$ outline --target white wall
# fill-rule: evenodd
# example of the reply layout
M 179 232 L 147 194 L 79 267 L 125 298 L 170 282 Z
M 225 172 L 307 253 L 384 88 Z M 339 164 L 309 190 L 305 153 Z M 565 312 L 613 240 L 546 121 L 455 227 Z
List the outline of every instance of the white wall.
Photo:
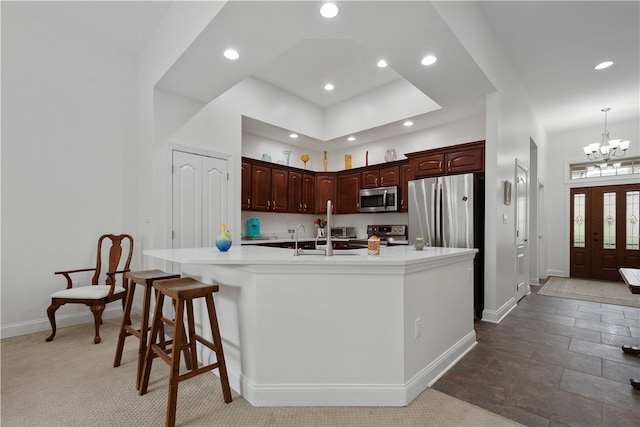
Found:
M 167 136 L 175 131 L 191 115 L 184 113 L 189 110 L 197 111 L 199 102 L 154 89 L 155 85 L 180 56 L 217 14 L 226 2 L 222 1 L 210 1 L 206 2 L 173 2 L 163 19 L 139 56 L 138 94 L 138 133 L 137 154 L 142 161 L 137 165 L 137 190 L 138 196 L 135 209 L 138 213 L 136 236 L 144 248 L 160 248 L 171 247 L 167 210 L 170 205 L 167 188 L 170 182 L 168 171 L 170 163 Z M 140 267 L 147 268 L 154 267 L 144 256 L 140 261 Z M 168 127 L 165 123 L 172 123 Z
M 10 3 L 2 2 L 2 313 L 2 338 L 49 329 L 46 309 L 51 302 L 50 294 L 67 286 L 63 277 L 54 275 L 54 271 L 95 266 L 95 248 L 99 235 L 106 233 L 131 233 L 135 218 L 128 208 L 136 198 L 134 169 L 136 137 L 136 97 L 137 67 L 135 58 L 54 27 L 38 19 L 12 9 Z M 67 305 L 58 310 L 58 326 L 92 320 L 92 315 L 84 305 Z
M 562 276 L 568 277 L 570 272 L 569 255 L 570 188 L 577 187 L 631 183 L 638 183 L 638 175 L 624 177 L 614 180 L 609 179 L 569 180 L 569 164 L 589 162 L 581 148 L 591 142 L 597 142 L 601 140 L 601 134 L 603 130 L 603 122 L 586 129 L 557 133 L 549 135 L 549 149 L 544 162 L 545 166 L 547 183 L 552 185 L 545 185 L 546 205 L 545 217 L 546 229 L 544 235 L 555 237 L 546 239 L 546 254 L 547 275 Z M 607 123 L 611 138 L 629 139 L 632 143 L 625 157 L 640 156 L 640 119 L 626 121 Z M 557 244 L 559 238 L 564 244 Z
M 496 92 L 487 96 L 486 115 L 486 172 L 485 275 L 485 307 L 483 319 L 497 322 L 515 306 L 516 277 L 515 204 L 507 205 L 502 204 L 502 184 L 506 179 L 515 182 L 516 158 L 529 167 L 530 139 L 534 140 L 544 154 L 546 143 L 546 135 L 537 121 L 527 96 L 505 53 L 478 6 L 469 2 L 434 2 L 434 7 L 496 88 Z M 503 216 L 507 215 L 507 224 L 503 223 Z

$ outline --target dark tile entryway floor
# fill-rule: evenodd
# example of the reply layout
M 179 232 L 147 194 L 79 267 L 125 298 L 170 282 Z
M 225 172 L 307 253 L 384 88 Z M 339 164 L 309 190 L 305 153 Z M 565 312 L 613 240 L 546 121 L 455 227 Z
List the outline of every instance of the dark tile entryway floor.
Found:
M 521 300 L 517 307 L 499 324 L 478 321 L 475 325 L 478 344 L 445 375 L 434 384 L 433 388 L 529 426 L 640 426 L 640 392 L 633 389 L 629 383 L 629 377 L 640 378 L 640 358 L 622 353 L 620 346 L 624 344 L 640 345 L 640 309 L 636 308 L 537 295 L 538 286 L 532 286 L 532 294 Z

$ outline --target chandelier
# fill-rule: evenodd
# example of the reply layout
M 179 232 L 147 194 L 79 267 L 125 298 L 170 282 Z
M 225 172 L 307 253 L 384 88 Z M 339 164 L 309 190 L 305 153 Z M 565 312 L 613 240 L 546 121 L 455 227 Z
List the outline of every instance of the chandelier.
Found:
M 583 148 L 584 152 L 590 160 L 595 160 L 602 159 L 606 161 L 613 157 L 621 157 L 625 155 L 625 153 L 629 146 L 630 140 L 622 141 L 618 139 L 611 140 L 607 127 L 607 113 L 611 108 L 604 108 L 600 111 L 604 112 L 605 116 L 604 132 L 602 134 L 602 141 L 590 144 L 584 147 Z

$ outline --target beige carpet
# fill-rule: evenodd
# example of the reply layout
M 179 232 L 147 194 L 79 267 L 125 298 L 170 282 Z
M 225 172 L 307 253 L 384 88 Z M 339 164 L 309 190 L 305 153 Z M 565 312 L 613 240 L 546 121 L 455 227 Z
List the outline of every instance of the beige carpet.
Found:
M 160 426 L 165 424 L 168 375 L 168 365 L 158 359 L 154 362 L 148 393 L 139 397 L 134 386 L 137 345 L 135 338 L 128 338 L 121 367 L 112 367 L 119 323 L 114 320 L 107 320 L 101 329 L 102 344 L 93 345 L 93 325 L 83 325 L 61 329 L 53 342 L 45 343 L 46 332 L 0 340 L 1 364 L 1 412 L 0 423 L 3 427 L 14 426 Z M 235 392 L 233 402 L 224 404 L 218 378 L 209 372 L 180 383 L 176 419 L 178 425 L 235 426 L 516 426 L 520 424 L 429 388 L 406 407 L 253 407 Z
M 612 282 L 582 279 L 554 277 L 551 277 L 538 293 L 538 295 L 542 295 L 573 299 L 626 306 L 635 307 L 640 307 L 640 295 L 631 293 L 626 284 L 619 282 Z

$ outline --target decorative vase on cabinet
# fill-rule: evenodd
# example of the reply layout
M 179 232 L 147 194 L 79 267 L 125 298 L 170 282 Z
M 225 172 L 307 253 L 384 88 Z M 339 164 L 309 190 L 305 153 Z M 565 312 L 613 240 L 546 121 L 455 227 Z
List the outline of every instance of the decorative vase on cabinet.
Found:
M 395 149 L 387 149 L 385 153 L 385 161 L 388 162 L 389 162 L 397 160 L 397 155 Z
M 221 224 L 221 234 L 216 238 L 215 242 L 217 249 L 221 251 L 221 252 L 225 252 L 229 250 L 232 244 L 232 240 L 227 228 L 227 224 Z

